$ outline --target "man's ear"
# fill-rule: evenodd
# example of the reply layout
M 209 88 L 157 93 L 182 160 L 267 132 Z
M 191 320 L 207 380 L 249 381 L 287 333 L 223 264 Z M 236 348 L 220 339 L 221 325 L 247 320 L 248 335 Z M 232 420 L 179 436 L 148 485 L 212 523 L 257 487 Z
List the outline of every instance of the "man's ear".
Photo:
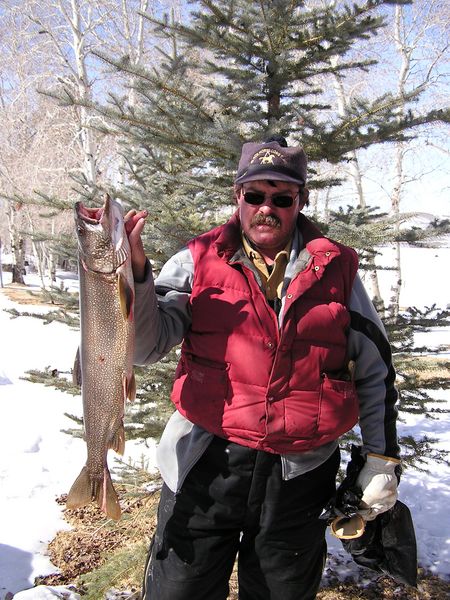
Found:
M 304 187 L 300 189 L 299 194 L 299 211 L 301 211 L 304 207 L 309 205 L 309 189 L 306 187 Z
M 234 185 L 233 192 L 233 198 L 236 205 L 238 205 L 238 200 L 242 189 L 242 185 Z

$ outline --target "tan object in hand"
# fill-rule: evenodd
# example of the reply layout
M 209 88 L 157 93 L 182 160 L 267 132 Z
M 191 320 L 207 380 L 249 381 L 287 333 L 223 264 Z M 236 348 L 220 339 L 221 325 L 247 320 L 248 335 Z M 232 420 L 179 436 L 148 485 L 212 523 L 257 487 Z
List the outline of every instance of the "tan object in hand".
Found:
M 351 517 L 344 516 L 335 518 L 330 525 L 331 534 L 340 539 L 352 539 L 360 537 L 364 533 L 365 525 L 364 519 L 358 514 L 356 514 Z

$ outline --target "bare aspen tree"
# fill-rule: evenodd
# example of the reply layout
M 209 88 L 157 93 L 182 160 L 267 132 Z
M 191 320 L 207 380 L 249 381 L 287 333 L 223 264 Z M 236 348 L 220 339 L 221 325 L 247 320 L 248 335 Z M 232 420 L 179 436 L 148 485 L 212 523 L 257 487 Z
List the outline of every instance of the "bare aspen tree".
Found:
M 22 205 L 13 198 L 18 189 L 15 167 L 22 148 L 28 143 L 33 134 L 27 119 L 30 102 L 27 94 L 29 82 L 23 60 L 17 60 L 14 69 L 11 68 L 12 59 L 19 54 L 20 41 L 19 36 L 14 35 L 7 38 L 5 34 L 0 64 L 3 77 L 0 93 L 0 104 L 2 127 L 0 134 L 0 198 L 4 202 L 11 253 L 13 258 L 12 269 L 12 283 L 24 284 L 25 246 Z M 3 34 L 7 33 L 11 21 L 7 18 L 2 22 Z
M 13 282 L 24 283 L 24 271 L 25 253 L 31 252 L 42 281 L 45 273 L 54 278 L 56 256 L 44 237 L 67 226 L 65 216 L 61 214 L 47 214 L 41 218 L 37 199 L 32 200 L 37 190 L 63 198 L 69 193 L 68 171 L 79 161 L 78 144 L 73 140 L 78 135 L 74 109 L 63 111 L 50 99 L 38 94 L 37 85 L 47 85 L 51 77 L 52 54 L 42 40 L 42 35 L 30 32 L 29 21 L 23 10 L 23 5 L 12 1 L 3 16 L 2 53 L 0 57 L 0 69 L 4 78 L 0 90 L 0 115 L 2 123 L 0 134 L 0 193 L 3 199 L 5 218 L 8 224 L 8 237 L 13 255 Z
M 98 9 L 108 14 L 107 24 L 101 32 L 94 30 L 95 49 L 101 54 L 126 58 L 127 63 L 130 67 L 130 71 L 146 67 L 159 61 L 161 55 L 155 49 L 156 39 L 149 34 L 150 26 L 147 16 L 152 17 L 161 11 L 161 3 L 156 0 L 102 0 L 98 5 Z M 137 107 L 139 100 L 139 95 L 135 89 L 139 78 L 131 76 L 128 83 L 123 90 L 123 103 L 129 107 Z M 121 187 L 125 184 L 126 162 L 122 156 L 115 161 L 117 182 Z M 181 10 L 182 0 L 167 0 L 164 4 L 164 9 L 167 13 L 179 15 Z M 121 76 L 116 71 L 109 84 L 122 85 Z M 108 39 L 105 46 L 105 31 Z
M 440 3 L 433 0 L 420 0 L 412 6 L 405 6 L 399 5 L 395 7 L 395 17 L 391 31 L 386 32 L 393 42 L 399 61 L 397 76 L 397 91 L 399 96 L 407 98 L 415 90 L 422 92 L 433 87 L 439 81 L 439 68 L 446 55 L 449 46 L 448 37 L 436 35 L 439 30 L 445 23 L 445 17 Z M 397 142 L 395 146 L 394 179 L 391 197 L 391 210 L 396 219 L 396 227 L 398 232 L 400 225 L 401 204 L 407 184 L 421 177 L 422 173 L 408 174 L 405 163 L 408 153 L 413 152 L 415 147 L 406 142 Z M 392 316 L 396 317 L 400 309 L 400 297 L 402 282 L 401 251 L 401 243 L 395 242 L 394 263 L 395 280 L 391 289 Z M 407 109 L 405 104 L 399 107 L 399 113 L 403 116 Z
M 21 221 L 20 206 L 18 206 L 9 200 L 7 204 L 7 210 L 8 230 L 10 238 L 11 251 L 13 256 L 12 273 L 12 283 L 25 284 L 24 276 L 25 270 L 25 240 L 22 234 L 20 225 Z
M 80 101 L 78 112 L 79 116 L 79 140 L 83 155 L 83 174 L 88 185 L 95 186 L 97 179 L 97 146 L 94 132 L 91 121 L 93 117 L 86 105 L 92 100 L 94 73 L 90 72 L 88 65 L 88 39 L 94 29 L 104 23 L 104 16 L 98 14 L 94 4 L 87 0 L 54 0 L 49 2 L 41 0 L 25 0 L 24 4 L 25 12 L 34 24 L 38 26 L 37 32 L 42 36 L 48 36 L 54 51 L 53 76 L 72 88 Z
M 349 154 L 348 176 L 353 185 L 359 206 L 366 208 L 367 206 L 363 183 L 363 179 L 357 152 L 353 150 Z M 344 118 L 348 111 L 348 100 L 353 94 L 344 88 L 342 77 L 339 73 L 333 73 L 333 87 L 336 95 L 337 105 L 337 113 Z M 375 264 L 371 264 L 369 270 L 369 275 L 372 291 L 373 300 L 381 313 L 384 308 L 384 304 L 381 294 L 377 270 Z M 339 56 L 334 56 L 331 61 L 332 66 L 335 67 L 339 64 Z
M 4 287 L 3 280 L 3 274 L 2 255 L 2 241 L 0 237 L 0 287 L 2 288 Z
M 398 80 L 398 92 L 405 95 L 407 78 L 411 67 L 411 54 L 412 48 L 406 48 L 402 39 L 402 25 L 401 27 L 403 12 L 402 7 L 397 6 L 395 10 L 394 42 L 401 59 Z M 404 160 L 408 145 L 404 142 L 397 142 L 395 149 L 395 165 L 394 184 L 392 192 L 391 201 L 392 212 L 397 218 L 395 226 L 397 233 L 400 226 L 398 219 L 400 215 L 400 206 L 401 198 L 405 182 Z M 402 283 L 401 256 L 401 245 L 399 241 L 395 242 L 394 264 L 395 280 L 391 289 L 391 312 L 394 319 L 398 316 L 400 305 L 400 295 Z M 400 110 L 404 113 L 405 108 L 403 105 Z
M 123 32 L 126 43 L 124 50 L 129 53 L 130 61 L 133 66 L 141 65 L 145 54 L 144 25 L 145 19 L 142 13 L 146 13 L 149 7 L 149 0 L 140 0 L 139 11 L 132 16 L 130 12 L 128 4 L 125 0 L 121 0 L 121 7 L 123 22 Z M 136 103 L 136 92 L 134 86 L 129 90 L 128 99 L 128 103 L 133 107 Z
M 76 69 L 76 79 L 78 87 L 79 96 L 82 102 L 80 109 L 80 133 L 83 149 L 85 168 L 85 174 L 87 182 L 91 185 L 95 185 L 97 177 L 96 170 L 96 147 L 94 133 L 89 124 L 90 117 L 88 109 L 83 104 L 92 99 L 91 85 L 88 77 L 86 43 L 86 33 L 92 25 L 90 21 L 84 23 L 81 16 L 80 0 L 71 0 L 71 15 L 67 12 L 63 2 L 60 0 L 59 3 L 61 11 L 70 25 L 73 39 L 73 48 L 75 57 Z
M 399 5 L 391 8 L 392 16 L 378 36 L 357 50 L 362 59 L 374 59 L 378 61 L 377 67 L 370 69 L 370 80 L 361 69 L 359 76 L 352 75 L 344 77 L 340 74 L 332 73 L 336 112 L 341 118 L 349 113 L 353 100 L 365 90 L 372 90 L 377 94 L 392 91 L 396 97 L 396 111 L 400 120 L 407 116 L 411 101 L 424 110 L 434 108 L 429 101 L 433 97 L 429 92 L 440 83 L 440 67 L 448 49 L 448 37 L 445 33 L 446 21 L 443 8 L 437 0 L 419 0 L 411 5 Z M 359 205 L 364 208 L 368 206 L 366 183 L 376 184 L 389 199 L 391 216 L 396 224 L 394 234 L 399 232 L 401 225 L 402 200 L 406 195 L 409 183 L 419 180 L 426 175 L 425 169 L 411 174 L 410 158 L 417 152 L 418 144 L 409 140 L 396 142 L 378 155 L 379 163 L 374 162 L 372 157 L 363 157 L 361 151 L 350 151 L 348 155 L 349 161 L 343 170 Z M 390 298 L 392 317 L 398 315 L 402 282 L 401 265 L 401 245 L 397 242 L 394 246 L 394 258 L 391 266 L 395 275 Z M 421 154 L 425 145 L 433 146 L 434 142 L 427 139 L 427 130 L 434 136 L 441 125 L 435 124 L 415 131 L 414 135 L 421 143 Z M 375 264 L 374 269 L 369 272 L 372 294 L 382 310 L 380 287 Z M 339 4 L 335 1 L 310 0 L 311 4 L 333 7 Z M 340 64 L 341 57 L 337 55 L 329 62 L 333 68 Z M 368 177 L 368 165 L 373 175 Z
M 103 10 L 109 14 L 107 31 L 108 41 L 107 52 L 112 52 L 117 56 L 126 56 L 132 66 L 136 67 L 150 61 L 148 54 L 148 41 L 146 37 L 145 19 L 144 15 L 152 6 L 154 1 L 148 0 L 106 0 L 103 4 Z M 117 183 L 122 187 L 125 181 L 125 167 L 124 158 L 120 157 L 116 168 L 117 174 Z M 126 103 L 130 106 L 136 106 L 137 100 L 137 94 L 134 86 L 129 86 L 126 90 Z M 105 40 L 99 33 L 94 31 L 94 35 L 97 49 L 102 50 Z

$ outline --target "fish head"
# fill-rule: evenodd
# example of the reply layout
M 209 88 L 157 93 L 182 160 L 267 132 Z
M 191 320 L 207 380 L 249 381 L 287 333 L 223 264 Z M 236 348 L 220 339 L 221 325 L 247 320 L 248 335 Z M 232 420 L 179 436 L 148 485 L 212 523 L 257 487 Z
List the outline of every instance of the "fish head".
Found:
M 78 243 L 79 256 L 85 268 L 94 271 L 104 273 L 110 273 L 116 270 L 124 261 L 129 253 L 129 247 L 124 225 L 123 210 L 121 204 L 107 195 L 101 208 L 88 208 L 81 202 L 75 203 L 75 220 Z

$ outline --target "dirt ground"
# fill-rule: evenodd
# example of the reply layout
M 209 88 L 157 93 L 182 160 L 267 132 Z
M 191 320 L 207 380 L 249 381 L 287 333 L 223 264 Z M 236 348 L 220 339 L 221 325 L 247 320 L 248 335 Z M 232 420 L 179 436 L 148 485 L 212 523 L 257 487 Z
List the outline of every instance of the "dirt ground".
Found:
M 128 499 L 123 490 L 118 489 L 124 513 L 121 520 L 116 523 L 106 520 L 94 504 L 75 510 L 65 510 L 64 515 L 71 527 L 70 531 L 60 531 L 49 545 L 48 551 L 51 561 L 61 572 L 37 579 L 36 584 L 57 585 L 75 584 L 82 596 L 85 592 L 90 599 L 94 597 L 88 593 L 83 581 L 83 576 L 97 568 L 107 560 L 115 551 L 138 542 L 148 544 L 154 529 L 155 521 L 154 514 L 158 499 L 158 494 L 154 494 L 146 499 Z M 419 570 L 419 581 L 418 590 L 396 583 L 387 576 L 380 576 L 363 568 L 364 586 L 351 581 L 343 583 L 328 570 L 326 587 L 321 588 L 316 600 L 450 600 L 450 583 Z M 121 589 L 128 591 L 126 597 L 132 600 L 139 600 L 143 565 L 138 565 L 138 578 L 134 570 L 134 577 L 123 577 Z M 231 578 L 229 600 L 238 600 L 235 572 Z M 65 501 L 65 495 L 56 500 L 63 505 Z M 102 600 L 101 596 L 95 596 L 96 600 Z

